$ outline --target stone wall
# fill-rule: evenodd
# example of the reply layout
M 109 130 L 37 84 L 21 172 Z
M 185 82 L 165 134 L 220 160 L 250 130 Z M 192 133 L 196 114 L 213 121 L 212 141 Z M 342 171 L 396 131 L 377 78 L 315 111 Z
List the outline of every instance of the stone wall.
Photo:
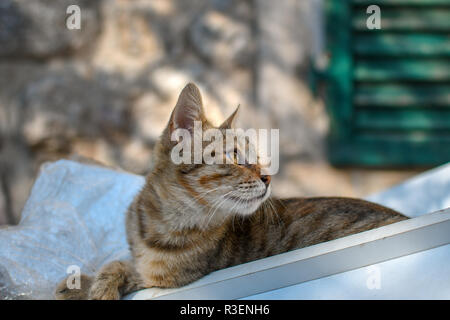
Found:
M 311 94 L 307 80 L 310 58 L 321 39 L 317 32 L 317 0 L 243 0 L 98 0 L 1 0 L 0 5 L 0 224 L 17 222 L 39 167 L 43 162 L 80 155 L 139 174 L 146 174 L 155 141 L 166 123 L 180 90 L 189 81 L 195 81 L 201 88 L 209 117 L 217 123 L 233 111 L 239 103 L 242 108 L 240 123 L 242 127 L 262 127 L 281 128 L 281 164 L 283 169 L 275 180 L 279 194 L 319 194 L 334 190 L 323 182 L 324 172 L 334 172 L 326 163 L 323 146 L 327 128 L 327 118 L 322 102 Z M 66 25 L 66 8 L 75 3 L 81 8 L 81 30 L 67 30 Z M 305 166 L 310 173 L 319 168 L 314 179 L 301 173 Z M 349 180 L 352 174 L 339 172 Z M 351 194 L 350 187 L 340 193 Z

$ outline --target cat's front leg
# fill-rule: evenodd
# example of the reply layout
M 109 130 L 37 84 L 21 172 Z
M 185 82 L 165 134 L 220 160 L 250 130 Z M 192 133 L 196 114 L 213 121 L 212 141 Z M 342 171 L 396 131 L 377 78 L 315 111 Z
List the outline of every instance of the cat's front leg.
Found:
M 102 268 L 98 274 L 95 277 L 90 288 L 88 298 L 91 300 L 118 300 L 123 296 L 142 287 L 140 279 L 131 262 L 119 261 L 113 261 Z
M 80 278 L 80 288 L 70 288 L 68 280 L 71 281 L 67 278 L 61 281 L 56 288 L 55 293 L 55 299 L 60 300 L 84 300 L 88 299 L 89 295 L 89 291 L 93 281 L 93 277 L 90 277 L 86 275 L 82 274 Z

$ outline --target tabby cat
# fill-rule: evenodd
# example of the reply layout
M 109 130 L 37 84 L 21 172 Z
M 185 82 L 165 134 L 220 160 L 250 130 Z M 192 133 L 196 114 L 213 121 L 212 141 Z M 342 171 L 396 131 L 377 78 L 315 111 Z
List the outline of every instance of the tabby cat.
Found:
M 182 91 L 168 123 L 153 151 L 155 155 L 151 172 L 147 177 L 145 185 L 129 207 L 126 224 L 128 241 L 132 255 L 132 261 L 114 261 L 103 267 L 94 278 L 81 276 L 81 289 L 67 289 L 65 279 L 57 288 L 55 294 L 57 299 L 117 299 L 126 294 L 139 289 L 153 287 L 170 288 L 184 286 L 213 271 L 342 237 L 406 219 L 403 215 L 385 207 L 359 199 L 329 197 L 278 199 L 270 198 L 271 177 L 262 173 L 260 164 L 175 164 L 171 159 L 171 150 L 176 142 L 171 140 L 171 133 L 178 128 L 192 130 L 194 121 L 202 121 L 203 130 L 214 127 L 205 117 L 200 92 L 194 84 L 188 84 Z M 235 111 L 218 129 L 223 130 L 232 127 L 236 115 Z M 225 150 L 224 157 L 229 153 L 237 150 Z

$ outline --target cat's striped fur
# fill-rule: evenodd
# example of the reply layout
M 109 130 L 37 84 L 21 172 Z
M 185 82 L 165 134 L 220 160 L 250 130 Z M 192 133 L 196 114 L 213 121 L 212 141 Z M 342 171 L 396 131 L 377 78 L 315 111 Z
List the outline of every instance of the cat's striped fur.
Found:
M 192 120 L 202 120 L 204 130 L 212 127 L 204 115 L 200 93 L 195 85 L 189 83 L 182 92 L 167 126 L 155 148 L 155 157 L 151 173 L 147 177 L 145 185 L 131 205 L 127 214 L 127 236 L 133 258 L 131 262 L 118 261 L 107 264 L 93 279 L 83 276 L 85 287 L 75 292 L 67 289 L 64 280 L 57 288 L 56 297 L 60 299 L 116 299 L 133 290 L 150 287 L 177 287 L 185 285 L 215 270 L 323 242 L 406 219 L 401 214 L 382 206 L 362 200 L 336 197 L 281 199 L 270 198 L 270 177 L 262 175 L 260 166 L 247 164 L 198 165 L 176 165 L 171 161 L 170 153 L 174 143 L 170 139 L 171 132 L 178 127 L 192 129 Z M 235 113 L 219 128 L 224 130 L 232 125 Z

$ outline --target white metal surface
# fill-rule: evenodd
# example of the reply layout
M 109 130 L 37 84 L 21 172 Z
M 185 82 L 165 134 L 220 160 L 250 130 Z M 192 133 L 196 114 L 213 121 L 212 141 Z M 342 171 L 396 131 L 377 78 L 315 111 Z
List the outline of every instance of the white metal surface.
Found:
M 300 300 L 307 299 L 424 299 L 450 299 L 450 274 L 449 270 L 450 254 L 450 244 L 432 249 L 390 260 L 376 264 L 295 285 L 250 296 L 243 299 L 296 299 Z

